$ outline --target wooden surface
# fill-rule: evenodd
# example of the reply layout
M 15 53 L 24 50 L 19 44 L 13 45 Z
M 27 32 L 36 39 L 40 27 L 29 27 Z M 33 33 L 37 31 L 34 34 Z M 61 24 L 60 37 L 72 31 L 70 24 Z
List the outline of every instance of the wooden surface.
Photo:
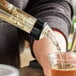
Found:
M 21 68 L 28 66 L 30 61 L 35 59 L 32 57 L 32 56 L 29 48 L 25 48 L 24 51 L 23 50 L 20 54 L 20 60 Z
M 25 67 L 21 69 L 20 70 L 20 76 L 44 76 L 42 70 L 38 69 L 34 69 L 27 66 L 28 67 Z

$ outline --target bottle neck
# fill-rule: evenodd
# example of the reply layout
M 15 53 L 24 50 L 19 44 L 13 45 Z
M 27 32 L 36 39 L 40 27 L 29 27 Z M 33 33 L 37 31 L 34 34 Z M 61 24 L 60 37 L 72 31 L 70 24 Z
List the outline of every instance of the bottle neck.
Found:
M 37 40 L 39 39 L 42 32 L 43 31 L 45 22 L 43 20 L 39 19 L 38 18 L 33 28 L 32 29 L 31 33 L 30 34 L 31 37 Z

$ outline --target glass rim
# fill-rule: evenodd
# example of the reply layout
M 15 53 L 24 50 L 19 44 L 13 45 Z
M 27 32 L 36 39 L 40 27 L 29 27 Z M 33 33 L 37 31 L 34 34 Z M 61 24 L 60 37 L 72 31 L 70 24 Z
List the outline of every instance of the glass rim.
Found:
M 59 52 L 51 52 L 52 53 L 48 54 L 48 58 L 50 59 L 50 58 L 58 60 L 66 60 L 64 59 L 72 61 L 70 60 L 76 60 L 76 58 L 68 59 L 64 58 L 66 59 L 58 58 L 51 56 L 53 54 L 57 55 L 56 54 L 58 53 L 59 55 Z M 69 55 L 73 54 L 76 54 L 76 52 L 61 52 L 63 55 L 63 53 L 66 54 L 71 54 Z
M 11 73 L 7 75 L 4 76 L 18 76 L 19 74 L 18 68 L 17 70 L 15 67 L 9 65 L 1 64 L 0 65 L 0 69 L 4 69 L 4 71 L 10 71 Z

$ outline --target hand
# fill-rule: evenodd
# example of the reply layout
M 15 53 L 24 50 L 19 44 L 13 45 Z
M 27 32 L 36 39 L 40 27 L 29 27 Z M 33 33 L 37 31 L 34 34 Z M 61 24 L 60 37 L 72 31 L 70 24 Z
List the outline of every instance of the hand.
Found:
M 56 52 L 57 50 L 56 46 L 55 46 L 49 38 L 45 37 L 37 41 L 34 41 L 33 46 L 33 51 L 36 58 L 41 65 L 43 69 L 45 76 L 51 76 L 50 65 L 48 58 L 48 54 L 50 54 L 52 52 Z M 63 35 L 58 32 L 55 32 L 55 37 L 56 35 L 57 40 L 59 43 L 60 46 L 61 44 L 61 50 L 65 51 L 66 47 L 66 41 Z
M 45 76 L 51 76 L 50 69 L 50 65 L 48 59 L 48 54 L 51 53 L 52 48 L 53 44 L 50 39 L 46 38 L 42 38 L 41 40 L 35 41 L 34 42 L 33 47 L 34 45 L 33 49 L 35 56 L 38 61 L 41 65 L 45 74 Z

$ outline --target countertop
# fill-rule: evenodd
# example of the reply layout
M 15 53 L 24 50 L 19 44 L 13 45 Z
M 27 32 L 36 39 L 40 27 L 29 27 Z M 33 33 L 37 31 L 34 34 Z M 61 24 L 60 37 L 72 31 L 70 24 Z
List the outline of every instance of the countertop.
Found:
M 25 67 L 21 69 L 20 70 L 20 76 L 44 76 L 44 75 L 41 69 L 34 69 L 28 66 L 26 67 Z

